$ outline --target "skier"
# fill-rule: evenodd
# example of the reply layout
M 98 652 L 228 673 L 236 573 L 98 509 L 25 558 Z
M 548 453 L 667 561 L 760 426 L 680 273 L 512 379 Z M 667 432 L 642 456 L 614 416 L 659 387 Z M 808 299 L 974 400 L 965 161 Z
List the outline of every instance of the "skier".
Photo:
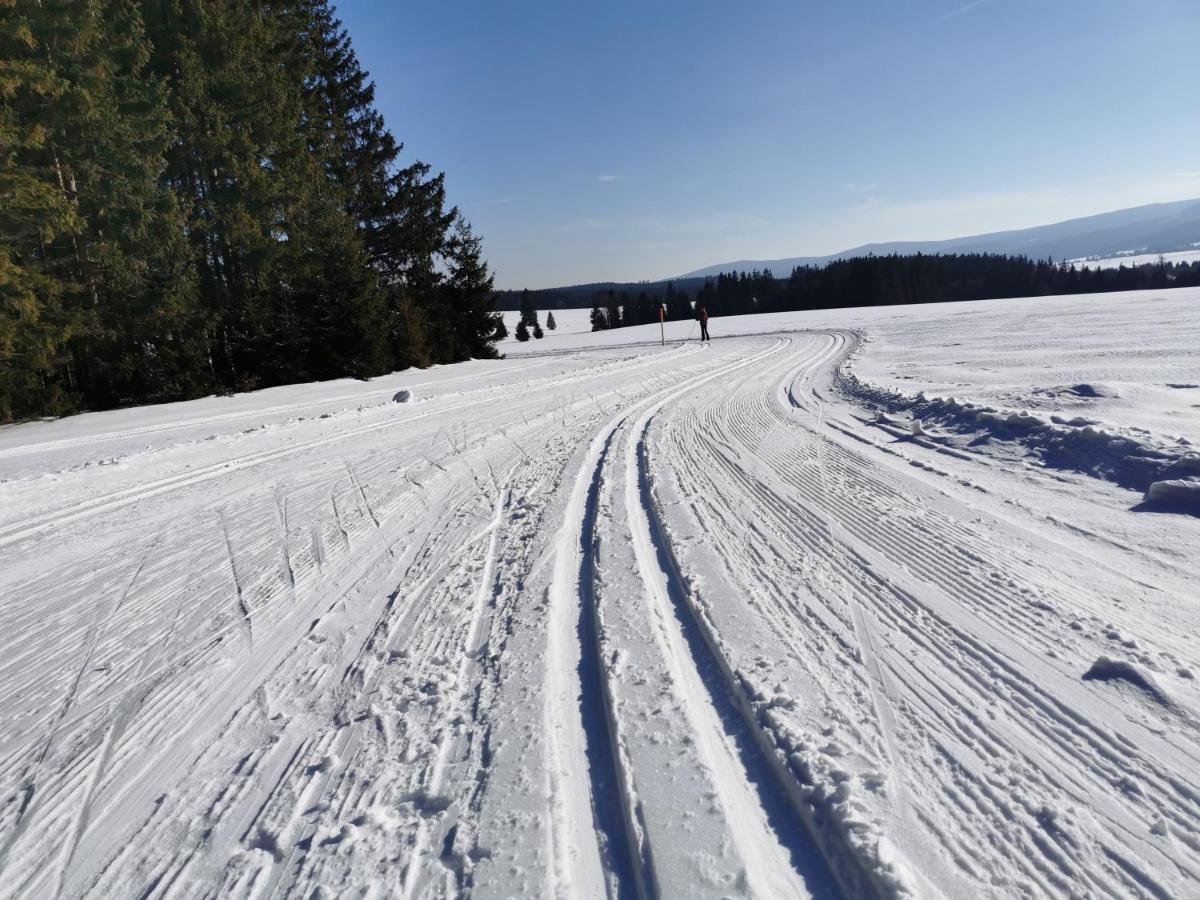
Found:
M 700 324 L 701 332 L 701 342 L 710 341 L 708 329 L 708 314 L 705 305 L 698 305 L 696 312 L 696 317 Z

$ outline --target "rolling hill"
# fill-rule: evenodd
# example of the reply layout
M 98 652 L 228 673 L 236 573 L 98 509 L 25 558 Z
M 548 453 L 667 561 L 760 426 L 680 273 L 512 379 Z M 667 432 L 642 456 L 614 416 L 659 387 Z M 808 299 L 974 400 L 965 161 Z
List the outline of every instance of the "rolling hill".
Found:
M 1123 252 L 1156 253 L 1187 249 L 1200 240 L 1200 198 L 1180 201 L 1146 205 L 1030 228 L 933 241 L 901 241 L 866 244 L 826 256 L 805 256 L 779 259 L 741 260 L 714 265 L 686 273 L 679 278 L 703 278 L 725 272 L 770 269 L 778 276 L 784 276 L 797 266 L 822 265 L 836 260 L 868 255 L 931 253 L 998 253 L 1038 258 L 1073 259 L 1087 257 L 1109 257 Z

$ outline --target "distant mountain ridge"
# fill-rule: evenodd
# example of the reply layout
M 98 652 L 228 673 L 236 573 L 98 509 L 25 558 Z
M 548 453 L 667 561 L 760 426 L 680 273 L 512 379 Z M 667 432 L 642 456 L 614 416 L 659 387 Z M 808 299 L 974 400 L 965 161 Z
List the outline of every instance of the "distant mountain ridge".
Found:
M 1134 207 L 1035 227 L 935 241 L 901 241 L 866 244 L 826 256 L 812 256 L 765 260 L 741 260 L 705 267 L 677 277 L 681 279 L 712 277 L 724 272 L 770 269 L 777 277 L 786 277 L 795 267 L 809 265 L 821 266 L 833 261 L 872 254 L 876 255 L 930 253 L 994 253 L 1025 256 L 1037 259 L 1052 257 L 1057 260 L 1113 256 L 1124 252 L 1153 253 L 1190 249 L 1200 240 L 1200 198 Z

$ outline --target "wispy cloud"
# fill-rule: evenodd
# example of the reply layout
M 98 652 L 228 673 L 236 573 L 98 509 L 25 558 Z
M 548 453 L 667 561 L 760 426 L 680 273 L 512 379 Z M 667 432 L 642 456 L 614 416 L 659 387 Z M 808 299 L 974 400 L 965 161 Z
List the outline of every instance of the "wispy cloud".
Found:
M 933 20 L 933 24 L 938 24 L 962 15 L 983 4 L 989 2 L 989 0 L 972 0 L 974 1 L 956 8 L 940 16 Z
M 595 177 L 595 180 L 602 183 L 610 183 L 625 180 L 628 176 L 621 174 L 600 174 Z

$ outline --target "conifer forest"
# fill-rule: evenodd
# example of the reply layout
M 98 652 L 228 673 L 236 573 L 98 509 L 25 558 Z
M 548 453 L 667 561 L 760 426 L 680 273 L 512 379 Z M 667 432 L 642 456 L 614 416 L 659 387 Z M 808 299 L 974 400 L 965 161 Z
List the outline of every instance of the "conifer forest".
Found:
M 445 177 L 426 162 L 409 159 L 374 105 L 374 86 L 327 0 L 0 0 L 0 421 L 346 376 L 367 377 L 396 369 L 496 355 L 492 281 L 479 237 L 446 198 Z

